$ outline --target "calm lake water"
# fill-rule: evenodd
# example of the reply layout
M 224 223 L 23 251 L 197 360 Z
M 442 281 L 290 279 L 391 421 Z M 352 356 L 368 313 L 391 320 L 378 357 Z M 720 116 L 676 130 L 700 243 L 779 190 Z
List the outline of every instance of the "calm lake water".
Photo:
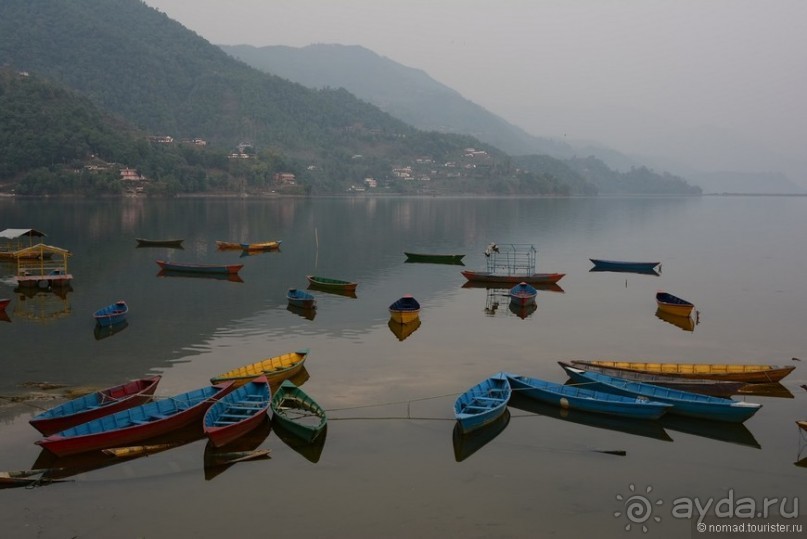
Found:
M 44 465 L 64 467 L 67 481 L 38 487 L 0 490 L 2 537 L 294 537 L 689 537 L 692 522 L 670 515 L 675 498 L 773 498 L 804 498 L 807 468 L 793 464 L 807 455 L 807 442 L 793 422 L 807 418 L 807 365 L 790 358 L 807 358 L 807 197 L 706 197 L 694 198 L 478 199 L 474 198 L 220 199 L 73 201 L 0 199 L 0 229 L 31 227 L 47 232 L 47 243 L 71 250 L 72 289 L 61 295 L 44 293 L 28 296 L 14 291 L 13 266 L 0 264 L 0 296 L 13 298 L 0 327 L 0 395 L 11 396 L 31 390 L 22 384 L 43 381 L 98 388 L 147 374 L 162 373 L 158 396 L 168 396 L 206 385 L 211 376 L 260 358 L 310 348 L 304 389 L 329 411 L 330 422 L 324 445 L 303 448 L 265 428 L 243 444 L 271 450 L 271 459 L 219 467 L 205 466 L 206 442 L 190 432 L 184 445 L 143 458 L 123 460 L 78 457 L 54 462 L 33 443 L 40 437 L 27 422 L 44 402 L 2 406 L 0 414 L 0 470 L 24 470 Z M 567 380 L 557 360 L 602 359 L 797 365 L 775 396 L 743 395 L 733 397 L 764 405 L 744 426 L 666 419 L 659 422 L 610 421 L 538 407 L 510 408 L 508 417 L 481 436 L 455 439 L 452 405 L 456 395 L 495 372 L 505 370 L 558 382 Z M 404 251 L 465 254 L 465 268 L 483 270 L 489 242 L 535 244 L 539 271 L 565 273 L 558 290 L 540 290 L 535 311 L 523 318 L 510 310 L 502 291 L 463 287 L 462 266 L 405 263 Z M 356 298 L 314 291 L 319 306 L 312 320 L 288 309 L 285 294 L 289 287 L 307 288 L 307 273 L 358 281 Z M 244 263 L 240 281 L 158 276 L 157 259 L 202 263 Z M 654 295 L 661 288 L 694 302 L 701 318 L 692 332 L 657 317 Z M 422 303 L 421 326 L 401 341 L 388 325 L 388 304 L 409 292 Z M 591 272 L 588 257 L 662 261 L 661 276 Z M 110 336 L 95 335 L 92 312 L 120 298 L 130 303 L 128 327 Z M 216 250 L 215 241 L 283 241 L 281 251 L 245 257 Z M 184 249 L 136 248 L 135 238 L 184 238 Z M 651 502 L 651 515 L 629 520 L 627 499 L 636 494 Z

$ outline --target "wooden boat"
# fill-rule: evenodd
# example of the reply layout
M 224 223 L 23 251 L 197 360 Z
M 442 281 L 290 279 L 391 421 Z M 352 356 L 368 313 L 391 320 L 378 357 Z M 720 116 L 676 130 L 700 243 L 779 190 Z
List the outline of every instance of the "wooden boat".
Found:
M 407 324 L 419 318 L 419 313 L 421 308 L 419 302 L 411 295 L 407 294 L 398 299 L 389 306 L 389 310 L 392 321 L 402 324 Z
M 275 385 L 302 370 L 309 351 L 305 349 L 298 351 L 279 355 L 237 368 L 215 376 L 210 380 L 213 384 L 230 381 L 235 382 L 237 387 L 261 375 L 265 375 L 270 384 Z
M 455 423 L 452 433 L 452 441 L 456 463 L 464 461 L 498 436 L 508 425 L 511 417 L 508 409 L 505 409 L 504 413 L 494 420 L 483 427 L 467 433 L 463 433 L 459 423 Z
M 465 391 L 459 395 L 454 404 L 454 413 L 463 433 L 471 432 L 492 422 L 502 415 L 506 409 L 511 393 L 511 389 L 505 373 L 497 373 Z
M 345 292 L 355 292 L 358 284 L 354 282 L 318 276 L 308 275 L 306 277 L 309 283 L 314 286 L 321 289 L 328 289 L 337 290 Z
M 537 295 L 537 289 L 525 282 L 522 282 L 511 288 L 508 295 L 509 295 L 511 303 L 522 307 L 535 304 L 535 300 Z
M 256 428 L 266 420 L 271 398 L 271 392 L 266 376 L 259 376 L 234 390 L 215 402 L 206 412 L 203 421 L 203 428 L 211 443 L 216 447 L 224 446 Z
M 136 238 L 137 246 L 140 247 L 171 247 L 178 248 L 182 247 L 183 239 L 152 239 Z
M 212 274 L 237 274 L 244 264 L 219 265 L 217 264 L 193 264 L 179 263 L 157 260 L 156 263 L 165 271 Z
M 641 398 L 645 398 L 674 405 L 669 411 L 669 413 L 712 420 L 741 423 L 755 414 L 763 406 L 759 404 L 733 400 L 677 390 L 660 386 L 616 378 L 602 374 L 584 370 L 565 363 L 559 362 L 562 367 L 575 383 L 586 384 L 588 388 Z
M 6 307 L 10 304 L 11 299 L 9 298 L 4 298 L 0 299 L 0 311 L 4 311 Z
M 316 308 L 316 298 L 311 294 L 302 290 L 294 288 L 289 288 L 287 294 L 287 298 L 289 305 L 295 306 L 304 309 L 312 309 Z
M 35 442 L 55 455 L 61 456 L 74 454 L 93 450 L 130 445 L 150 438 L 168 433 L 196 422 L 200 422 L 206 411 L 213 403 L 234 389 L 232 382 L 205 387 L 160 400 L 147 403 L 98 418 L 62 431 Z
M 601 270 L 637 272 L 651 272 L 655 273 L 655 268 L 661 264 L 658 261 L 654 262 L 630 261 L 596 259 L 590 258 L 590 260 L 594 265 L 594 267 Z
M 289 380 L 285 380 L 280 386 L 271 400 L 271 407 L 273 415 L 273 420 L 298 437 L 308 442 L 312 442 L 323 432 L 327 424 L 327 416 L 325 410 L 311 397 Z
M 102 327 L 107 327 L 121 323 L 125 320 L 128 313 L 128 306 L 125 301 L 120 300 L 116 302 L 96 311 L 93 315 L 98 325 Z
M 407 257 L 406 262 L 434 263 L 441 264 L 463 265 L 462 260 L 465 255 L 463 254 L 430 254 L 420 253 L 404 252 L 405 256 Z
M 690 302 L 663 291 L 658 291 L 656 295 L 656 301 L 659 309 L 664 312 L 674 315 L 686 317 L 689 317 L 694 307 L 694 305 Z
M 556 283 L 566 274 L 560 273 L 543 273 L 521 274 L 502 274 L 484 271 L 461 271 L 462 275 L 469 281 L 473 282 L 490 283 L 510 283 L 517 284 L 521 282 L 532 284 L 549 284 Z
M 282 242 L 282 239 L 277 241 L 273 241 L 258 243 L 241 243 L 240 246 L 242 250 L 249 251 L 254 251 L 275 250 L 279 249 Z
M 45 411 L 33 417 L 29 422 L 33 427 L 46 436 L 92 420 L 110 414 L 148 402 L 152 397 L 162 376 L 157 375 L 133 380 L 129 382 L 100 390 L 66 402 Z
M 748 383 L 773 383 L 779 381 L 796 368 L 792 366 L 783 366 L 754 364 L 718 364 L 696 363 L 661 363 L 618 361 L 590 361 L 591 365 L 626 371 L 640 372 L 657 375 L 679 377 L 693 379 L 720 380 L 736 381 Z
M 241 243 L 237 242 L 215 241 L 217 249 L 222 250 L 242 250 Z
M 667 387 L 680 390 L 706 394 L 714 396 L 730 396 L 738 393 L 748 384 L 740 381 L 718 380 L 669 376 L 609 367 L 601 364 L 608 362 L 572 360 L 571 364 L 584 370 L 595 372 L 618 378 Z
M 534 378 L 507 373 L 506 375 L 513 392 L 521 394 L 539 401 L 558 406 L 564 409 L 573 409 L 587 412 L 604 414 L 639 419 L 657 419 L 666 413 L 672 405 L 642 398 L 624 396 L 573 385 L 565 385 Z

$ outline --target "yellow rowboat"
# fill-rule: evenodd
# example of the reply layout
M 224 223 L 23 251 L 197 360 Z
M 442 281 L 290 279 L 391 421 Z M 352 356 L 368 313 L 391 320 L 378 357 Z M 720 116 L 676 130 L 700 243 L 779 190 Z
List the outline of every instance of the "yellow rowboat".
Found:
M 657 291 L 656 298 L 658 309 L 669 314 L 678 316 L 689 317 L 694 307 L 694 305 L 690 302 L 663 291 Z
M 647 373 L 662 376 L 705 379 L 738 381 L 748 383 L 771 383 L 779 381 L 796 368 L 792 366 L 778 366 L 774 365 L 685 363 L 662 363 L 615 361 L 575 361 L 575 364 L 582 367 L 587 364 L 619 370 Z
M 242 385 L 258 376 L 265 375 L 270 385 L 275 386 L 302 370 L 309 351 L 306 349 L 294 352 L 287 353 L 272 357 L 228 371 L 211 378 L 213 384 L 229 381 L 234 381 L 236 387 Z
M 259 251 L 274 250 L 279 249 L 282 242 L 282 239 L 277 241 L 273 241 L 258 243 L 241 243 L 240 246 L 242 250 L 249 251 Z

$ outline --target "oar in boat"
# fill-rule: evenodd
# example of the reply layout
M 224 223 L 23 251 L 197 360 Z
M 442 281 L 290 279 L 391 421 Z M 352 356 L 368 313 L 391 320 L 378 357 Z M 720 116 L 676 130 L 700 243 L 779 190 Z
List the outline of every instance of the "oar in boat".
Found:
M 259 449 L 261 450 L 243 451 L 235 452 L 217 453 L 213 455 L 217 462 L 221 464 L 227 464 L 263 458 L 270 458 L 269 456 L 271 451 L 268 449 Z
M 102 452 L 105 454 L 121 458 L 128 458 L 146 455 L 168 449 L 175 447 L 182 444 L 176 443 L 167 443 L 163 444 L 144 445 L 103 449 Z

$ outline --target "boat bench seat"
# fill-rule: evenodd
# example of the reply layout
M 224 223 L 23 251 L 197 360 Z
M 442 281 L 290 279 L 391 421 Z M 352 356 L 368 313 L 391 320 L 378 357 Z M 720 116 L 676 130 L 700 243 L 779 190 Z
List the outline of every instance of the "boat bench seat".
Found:
M 153 421 L 146 419 L 132 419 L 132 423 L 136 425 L 141 425 L 150 423 Z
M 499 403 L 503 400 L 501 398 L 481 397 L 475 397 L 474 399 L 475 401 L 488 402 L 494 402 Z
M 464 412 L 468 412 L 485 411 L 490 409 L 490 407 L 486 406 L 485 406 L 466 405 L 463 409 Z
M 243 414 L 239 414 L 223 413 L 218 417 L 221 418 L 225 418 L 239 419 L 237 420 L 243 419 L 250 416 Z

